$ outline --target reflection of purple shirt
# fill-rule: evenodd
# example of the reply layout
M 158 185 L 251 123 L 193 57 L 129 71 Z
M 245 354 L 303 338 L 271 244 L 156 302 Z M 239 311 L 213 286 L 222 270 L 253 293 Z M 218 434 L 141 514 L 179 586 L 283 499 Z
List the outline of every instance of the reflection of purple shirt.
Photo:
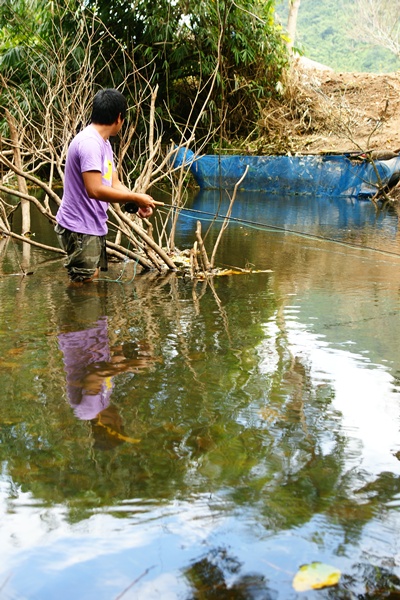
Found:
M 78 233 L 101 236 L 106 235 L 107 231 L 107 214 L 108 202 L 91 199 L 88 195 L 83 180 L 82 173 L 90 171 L 98 171 L 102 173 L 102 183 L 107 186 L 112 186 L 112 175 L 114 168 L 113 154 L 110 142 L 102 137 L 93 126 L 89 125 L 74 137 L 68 150 L 65 168 L 64 188 L 62 202 L 56 216 L 57 221 L 62 227 Z
M 110 358 L 107 324 L 107 317 L 100 317 L 91 328 L 79 331 L 63 333 L 58 335 L 59 348 L 63 353 L 67 384 L 67 396 L 76 416 L 84 421 L 93 419 L 108 406 L 112 389 L 111 378 L 104 378 L 101 384 L 101 389 L 99 393 L 92 393 L 84 388 L 83 380 L 85 376 L 96 371 L 93 367 L 97 363 L 109 362 Z

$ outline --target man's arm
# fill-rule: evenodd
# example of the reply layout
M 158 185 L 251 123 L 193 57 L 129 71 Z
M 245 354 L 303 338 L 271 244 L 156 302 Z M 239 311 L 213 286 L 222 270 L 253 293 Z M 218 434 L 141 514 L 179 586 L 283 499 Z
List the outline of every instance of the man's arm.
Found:
M 112 187 L 103 184 L 102 179 L 102 175 L 100 171 L 87 171 L 82 174 L 85 187 L 89 197 L 97 200 L 123 204 L 128 202 L 132 202 L 138 205 L 140 209 L 144 209 L 140 212 L 145 212 L 149 209 L 151 209 L 151 213 L 141 216 L 148 216 L 152 213 L 152 209 L 157 205 L 162 205 L 165 203 L 155 201 L 150 195 L 131 191 L 119 181 L 117 174 L 113 174 Z

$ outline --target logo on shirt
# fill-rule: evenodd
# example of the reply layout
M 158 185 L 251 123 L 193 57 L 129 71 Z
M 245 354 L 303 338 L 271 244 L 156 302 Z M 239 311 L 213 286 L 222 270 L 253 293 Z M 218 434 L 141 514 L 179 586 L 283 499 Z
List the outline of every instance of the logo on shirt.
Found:
M 103 175 L 103 177 L 106 181 L 111 182 L 112 180 L 112 162 L 109 160 L 105 160 L 105 172 Z

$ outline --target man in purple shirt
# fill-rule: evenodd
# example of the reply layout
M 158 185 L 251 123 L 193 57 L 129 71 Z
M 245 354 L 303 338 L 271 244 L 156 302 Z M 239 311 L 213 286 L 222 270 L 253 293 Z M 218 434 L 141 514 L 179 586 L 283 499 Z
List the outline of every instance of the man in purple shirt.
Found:
M 137 214 L 142 218 L 148 218 L 157 204 L 162 205 L 147 194 L 133 192 L 120 182 L 115 168 L 113 154 L 109 137 L 117 135 L 123 124 L 127 109 L 126 98 L 116 89 L 105 89 L 99 91 L 94 97 L 90 124 L 74 137 L 68 150 L 65 168 L 63 199 L 56 216 L 57 223 L 55 229 L 61 246 L 67 253 L 66 267 L 71 281 L 79 283 L 91 281 L 98 276 L 99 267 L 103 270 L 107 269 L 105 245 L 105 237 L 107 233 L 107 215 L 108 203 L 134 203 L 137 208 Z

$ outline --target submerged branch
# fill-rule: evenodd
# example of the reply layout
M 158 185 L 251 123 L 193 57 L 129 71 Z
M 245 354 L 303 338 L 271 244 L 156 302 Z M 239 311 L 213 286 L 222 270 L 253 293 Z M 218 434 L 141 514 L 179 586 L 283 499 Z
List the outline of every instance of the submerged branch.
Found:
M 20 235 L 8 230 L 4 229 L 0 226 L 0 234 L 5 236 L 9 236 L 13 238 L 36 247 L 64 255 L 66 255 L 63 249 L 50 246 L 46 245 L 35 241 L 25 236 Z
M 245 178 L 248 172 L 249 166 L 247 165 L 245 170 L 243 174 L 239 180 L 235 183 L 233 194 L 224 220 L 216 241 L 214 247 L 211 258 L 211 269 L 214 268 L 215 258 L 218 247 L 222 237 L 223 233 L 228 226 L 231 213 L 238 189 L 240 185 Z
M 144 246 L 146 253 L 151 261 L 152 261 L 158 269 L 159 263 L 152 258 L 149 248 L 157 255 L 161 258 L 164 263 L 171 269 L 176 269 L 175 264 L 162 248 L 149 236 L 139 224 L 124 214 L 120 208 L 114 206 L 114 210 L 120 220 L 149 247 Z
M 110 249 L 110 254 L 118 257 L 122 259 L 126 258 L 126 257 L 138 262 L 141 266 L 147 270 L 151 270 L 154 266 L 142 256 L 132 251 L 112 242 L 107 240 L 106 244 L 107 250 Z
M 204 271 L 210 271 L 212 267 L 208 258 L 208 257 L 204 244 L 201 234 L 201 222 L 197 220 L 196 235 L 197 241 L 200 251 L 200 255 L 203 266 Z

